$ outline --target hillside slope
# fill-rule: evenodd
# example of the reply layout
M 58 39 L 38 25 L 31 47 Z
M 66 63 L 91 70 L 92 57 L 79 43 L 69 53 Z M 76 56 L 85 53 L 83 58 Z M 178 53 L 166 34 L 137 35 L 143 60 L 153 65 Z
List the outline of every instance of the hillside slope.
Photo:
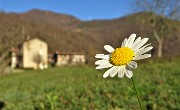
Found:
M 82 21 L 72 16 L 61 14 L 56 13 L 48 11 L 36 10 L 32 10 L 25 13 L 18 14 L 14 13 L 0 13 L 0 18 L 1 22 L 0 29 L 0 39 L 8 39 L 11 43 L 12 46 L 16 46 L 26 40 L 28 37 L 33 38 L 37 37 L 47 42 L 49 46 L 49 52 L 51 53 L 56 50 L 65 51 L 69 51 L 82 52 L 86 54 L 89 61 L 94 61 L 94 54 L 104 52 L 103 45 L 105 44 L 109 44 L 113 46 L 120 46 L 123 39 L 128 36 L 132 33 L 137 33 L 138 36 L 147 37 L 151 37 L 150 41 L 154 47 L 154 54 L 156 54 L 157 47 L 157 43 L 152 34 L 152 30 L 150 27 L 150 19 L 154 13 L 144 12 L 134 14 L 121 18 L 109 20 L 100 20 L 86 21 Z M 166 56 L 171 56 L 180 54 L 180 22 L 170 20 L 165 18 L 169 23 L 171 28 L 173 27 L 169 35 L 166 36 L 166 40 L 164 44 L 163 50 Z
M 154 14 L 149 12 L 143 12 L 139 13 L 136 13 L 122 18 L 111 20 L 97 20 L 88 22 L 84 22 L 79 25 L 78 28 L 85 30 L 90 32 L 97 33 L 101 34 L 102 38 L 100 39 L 104 39 L 104 44 L 108 44 L 106 43 L 116 46 L 122 45 L 118 43 L 124 39 L 124 38 L 129 36 L 131 33 L 135 33 L 139 36 L 144 37 L 149 37 L 154 47 L 155 53 L 153 54 L 156 54 L 157 47 L 157 43 L 153 35 L 152 34 L 152 29 L 150 24 L 151 20 L 151 19 Z M 164 52 L 166 56 L 173 55 L 179 55 L 180 53 L 180 45 L 178 45 L 180 42 L 180 22 L 176 21 L 168 20 L 170 19 L 165 18 L 166 22 L 168 22 L 169 26 L 169 28 L 171 28 L 170 32 L 165 37 L 165 41 L 163 49 L 163 53 Z
M 31 10 L 25 13 L 21 13 L 23 14 L 19 15 L 27 21 L 38 22 L 44 23 L 42 22 L 49 23 L 54 25 L 69 26 L 74 26 L 82 22 L 82 21 L 77 18 L 76 18 L 73 16 L 64 14 L 60 14 L 49 11 L 44 11 L 36 9 L 32 9 L 34 10 Z

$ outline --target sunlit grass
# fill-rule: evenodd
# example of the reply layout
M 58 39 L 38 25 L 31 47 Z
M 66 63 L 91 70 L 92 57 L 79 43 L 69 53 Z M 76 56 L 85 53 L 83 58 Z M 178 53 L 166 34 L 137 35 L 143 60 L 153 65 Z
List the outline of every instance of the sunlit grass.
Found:
M 116 110 L 120 109 L 125 110 L 138 110 L 139 106 L 133 88 L 132 82 L 127 78 L 120 79 L 118 78 L 111 78 L 103 79 L 102 76 L 105 70 L 97 71 L 92 67 L 85 66 L 81 67 L 71 67 L 51 68 L 47 70 L 37 71 L 29 70 L 25 72 L 12 74 L 3 76 L 0 76 L 0 101 L 4 102 L 5 106 L 4 110 L 44 110 L 67 110 L 71 109 L 76 110 L 86 109 L 95 110 L 95 109 L 100 110 Z M 178 110 L 180 107 L 180 93 L 179 89 L 180 79 L 180 58 L 176 58 L 168 61 L 150 61 L 146 63 L 142 63 L 138 64 L 139 68 L 134 71 L 134 80 L 140 92 L 143 104 L 147 109 L 160 110 Z

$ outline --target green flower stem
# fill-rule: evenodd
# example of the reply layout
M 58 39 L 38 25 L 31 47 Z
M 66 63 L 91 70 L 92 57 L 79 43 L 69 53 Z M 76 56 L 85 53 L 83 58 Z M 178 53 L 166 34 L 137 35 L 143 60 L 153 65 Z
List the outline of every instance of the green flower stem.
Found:
M 145 110 L 144 109 L 142 105 L 141 99 L 138 93 L 138 91 L 136 87 L 132 76 L 131 79 L 136 93 L 136 95 L 138 99 L 139 105 L 141 109 L 141 110 Z

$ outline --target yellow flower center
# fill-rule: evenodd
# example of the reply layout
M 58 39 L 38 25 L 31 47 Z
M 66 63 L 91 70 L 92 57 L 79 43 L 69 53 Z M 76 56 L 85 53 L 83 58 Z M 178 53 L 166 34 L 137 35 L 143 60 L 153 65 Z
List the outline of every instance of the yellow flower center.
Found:
M 110 60 L 113 65 L 118 66 L 125 65 L 133 59 L 134 55 L 134 51 L 130 48 L 126 47 L 121 47 L 123 48 L 116 48 L 114 52 L 113 51 L 110 57 Z

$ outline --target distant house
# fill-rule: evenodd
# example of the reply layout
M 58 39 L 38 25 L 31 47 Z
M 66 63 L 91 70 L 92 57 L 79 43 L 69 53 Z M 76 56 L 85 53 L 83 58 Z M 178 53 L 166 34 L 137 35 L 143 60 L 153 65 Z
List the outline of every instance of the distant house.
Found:
M 11 68 L 15 68 L 18 64 L 17 51 L 15 48 L 12 48 L 11 51 L 12 52 L 11 57 Z
M 48 47 L 47 43 L 39 39 L 35 38 L 36 39 L 32 39 L 24 42 L 20 45 L 19 46 L 18 48 L 14 48 L 14 46 L 11 50 L 12 55 L 11 62 L 11 67 L 14 68 L 18 67 L 27 68 L 42 69 L 47 68 L 48 64 Z
M 47 43 L 39 39 L 35 38 L 36 39 L 32 39 L 27 41 L 23 43 L 22 48 L 22 67 L 25 68 L 35 68 L 33 69 L 41 68 L 39 69 L 47 68 L 48 64 L 48 47 Z
M 85 61 L 85 55 L 81 53 L 73 53 L 71 56 L 71 63 L 72 65 L 85 64 L 86 59 Z
M 54 64 L 54 65 L 58 66 L 71 65 L 80 65 L 85 64 L 86 59 L 85 61 L 85 55 L 81 53 L 72 53 L 68 52 L 70 53 L 64 52 L 60 52 L 56 51 L 53 56 Z
M 48 56 L 48 47 L 47 43 L 37 38 L 36 38 L 34 39 L 33 39 L 26 41 L 17 48 L 12 48 L 11 50 L 12 54 L 11 65 L 12 68 L 19 67 L 26 68 L 43 69 L 48 67 L 48 62 L 51 62 L 53 66 L 57 66 L 74 65 L 82 65 L 86 63 L 85 55 L 83 53 L 77 52 L 59 52 L 57 51 L 53 54 L 49 54 Z

